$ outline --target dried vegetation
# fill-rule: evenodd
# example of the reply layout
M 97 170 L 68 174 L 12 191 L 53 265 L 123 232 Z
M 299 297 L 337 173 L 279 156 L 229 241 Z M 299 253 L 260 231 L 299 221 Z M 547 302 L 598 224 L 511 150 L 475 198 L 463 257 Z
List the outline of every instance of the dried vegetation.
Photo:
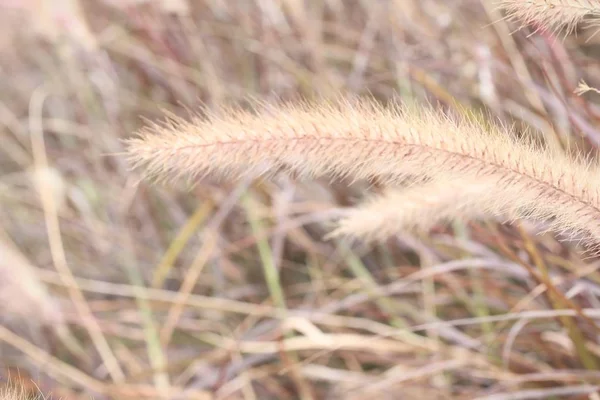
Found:
M 508 16 L 494 0 L 297 1 L 293 0 L 229 1 L 74 1 L 48 2 L 0 0 L 0 20 L 6 33 L 0 39 L 0 282 L 11 289 L 0 296 L 9 307 L 0 322 L 0 357 L 4 365 L 32 376 L 42 392 L 63 399 L 372 399 L 432 399 L 593 398 L 600 384 L 599 333 L 600 278 L 597 257 L 576 241 L 559 240 L 561 227 L 595 237 L 598 196 L 594 160 L 600 143 L 600 110 L 594 90 L 574 94 L 581 80 L 590 88 L 599 87 L 597 65 L 599 37 L 585 22 L 596 13 L 587 9 L 557 14 L 559 5 L 592 2 L 540 1 L 506 2 Z M 136 148 L 136 160 L 160 177 L 193 179 L 194 187 L 181 189 L 146 183 L 128 168 L 125 142 Z M 387 241 L 367 245 L 323 238 L 341 216 L 340 232 Z M 273 180 L 250 182 L 258 174 L 283 170 L 318 178 L 311 182 L 276 173 Z M 341 92 L 373 98 L 369 103 L 341 103 L 334 98 Z M 477 186 L 456 179 L 456 172 L 476 176 Z M 172 117 L 169 123 L 147 128 L 167 111 Z M 198 178 L 205 175 L 226 177 L 218 182 Z M 503 214 L 512 224 L 488 217 Z M 515 217 L 534 216 L 535 224 Z M 489 126 L 473 114 L 487 115 Z M 264 103 L 247 102 L 249 95 Z M 407 144 L 421 150 L 406 152 Z

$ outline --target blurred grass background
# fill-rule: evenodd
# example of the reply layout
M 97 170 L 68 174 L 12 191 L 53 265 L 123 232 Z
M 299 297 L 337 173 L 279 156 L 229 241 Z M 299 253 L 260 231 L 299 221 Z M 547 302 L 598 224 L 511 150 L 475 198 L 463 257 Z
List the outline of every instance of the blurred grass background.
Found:
M 0 0 L 0 346 L 1 384 L 16 383 L 35 393 L 66 399 L 513 399 L 546 398 L 598 399 L 599 369 L 600 263 L 573 243 L 558 241 L 541 227 L 520 223 L 506 225 L 478 222 L 439 228 L 429 236 L 403 235 L 375 247 L 323 240 L 335 211 L 379 189 L 376 183 L 297 182 L 284 176 L 270 182 L 199 182 L 194 189 L 146 184 L 124 162 L 122 141 L 148 120 L 161 120 L 167 111 L 182 116 L 225 102 L 240 103 L 252 96 L 270 101 L 347 93 L 373 96 L 383 102 L 391 98 L 480 111 L 567 150 L 577 148 L 593 156 L 600 141 L 599 111 L 594 92 L 580 97 L 572 94 L 581 78 L 596 88 L 600 83 L 599 36 L 589 29 L 567 37 L 505 21 L 492 0 Z

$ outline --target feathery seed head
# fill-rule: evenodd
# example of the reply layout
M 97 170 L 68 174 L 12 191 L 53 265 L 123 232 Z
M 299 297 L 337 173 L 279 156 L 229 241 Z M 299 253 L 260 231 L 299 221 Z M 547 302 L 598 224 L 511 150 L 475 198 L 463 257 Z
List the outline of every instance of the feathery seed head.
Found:
M 519 19 L 527 24 L 537 24 L 541 28 L 547 28 L 553 31 L 557 31 L 564 29 L 566 33 L 573 31 L 577 25 L 589 16 L 600 16 L 600 3 L 596 0 L 500 0 L 500 5 L 506 9 L 509 18 Z
M 429 107 L 409 108 L 395 103 L 385 108 L 370 100 L 348 102 L 341 100 L 334 102 L 308 103 L 279 106 L 258 106 L 254 111 L 232 110 L 219 116 L 213 114 L 204 119 L 196 118 L 190 121 L 174 120 L 164 125 L 152 125 L 128 142 L 129 157 L 135 166 L 144 167 L 148 175 L 164 179 L 186 178 L 193 181 L 207 175 L 237 178 L 250 175 L 264 175 L 283 170 L 307 177 L 318 176 L 359 179 L 377 178 L 391 185 L 401 183 L 407 178 L 430 183 L 400 194 L 402 202 L 390 194 L 383 198 L 384 204 L 369 205 L 352 220 L 344 222 L 339 232 L 359 231 L 374 231 L 379 224 L 372 222 L 358 227 L 370 215 L 393 227 L 426 227 L 440 218 L 448 218 L 497 215 L 525 216 L 540 219 L 552 218 L 554 228 L 582 232 L 600 240 L 600 175 L 595 164 L 579 162 L 567 156 L 526 141 L 518 141 L 507 128 L 482 123 L 478 119 L 465 116 L 451 117 Z M 401 217 L 389 217 L 386 212 L 406 213 Z M 418 197 L 431 199 L 426 203 L 415 201 Z M 444 186 L 443 179 L 451 183 Z M 429 215 L 426 219 L 416 216 Z

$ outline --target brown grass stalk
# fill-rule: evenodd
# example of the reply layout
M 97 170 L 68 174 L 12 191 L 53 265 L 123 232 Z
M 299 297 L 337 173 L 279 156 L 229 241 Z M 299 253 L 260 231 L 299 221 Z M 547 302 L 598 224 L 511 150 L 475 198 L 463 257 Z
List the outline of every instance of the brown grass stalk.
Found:
M 282 170 L 296 173 L 303 177 L 324 176 L 364 179 L 377 178 L 390 184 L 397 184 L 409 177 L 420 179 L 453 176 L 458 183 L 442 190 L 438 196 L 460 196 L 464 211 L 518 210 L 520 215 L 554 219 L 553 228 L 584 233 L 589 237 L 600 239 L 600 184 L 595 163 L 578 161 L 563 154 L 515 138 L 507 128 L 484 125 L 479 119 L 463 116 L 451 118 L 428 107 L 408 108 L 396 104 L 383 108 L 372 101 L 338 102 L 289 105 L 280 107 L 262 106 L 253 112 L 238 110 L 227 110 L 218 116 L 214 113 L 203 119 L 195 118 L 189 121 L 174 119 L 163 125 L 152 125 L 128 142 L 130 159 L 135 166 L 144 167 L 147 175 L 161 179 L 187 178 L 192 181 L 208 174 L 236 178 L 250 174 L 270 174 Z M 481 183 L 491 188 L 481 200 L 471 199 L 470 190 L 481 191 Z

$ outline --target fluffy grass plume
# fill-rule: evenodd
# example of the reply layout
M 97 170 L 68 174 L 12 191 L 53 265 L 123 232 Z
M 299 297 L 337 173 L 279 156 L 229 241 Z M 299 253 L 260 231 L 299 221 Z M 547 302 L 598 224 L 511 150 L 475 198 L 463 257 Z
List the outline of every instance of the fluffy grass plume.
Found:
M 148 176 L 166 179 L 186 178 L 193 180 L 209 175 L 239 178 L 248 174 L 267 174 L 283 170 L 306 177 L 325 176 L 365 179 L 376 178 L 389 184 L 397 184 L 411 176 L 416 182 L 450 176 L 458 182 L 445 187 L 439 184 L 433 188 L 425 186 L 419 190 L 440 191 L 434 195 L 442 201 L 443 214 L 452 217 L 451 208 L 472 214 L 517 210 L 519 215 L 555 219 L 554 228 L 585 233 L 589 237 L 600 239 L 600 177 L 595 163 L 577 161 L 563 154 L 518 139 L 506 128 L 484 124 L 478 119 L 466 116 L 450 117 L 429 107 L 407 108 L 396 103 L 384 108 L 369 100 L 350 102 L 344 100 L 279 106 L 261 106 L 249 111 L 231 109 L 187 121 L 173 118 L 165 124 L 149 126 L 128 142 L 129 157 L 135 166 L 144 168 Z M 479 192 L 482 181 L 492 189 L 487 196 L 472 196 L 472 191 Z M 385 207 L 378 207 L 381 213 L 393 209 L 394 201 L 387 198 Z M 414 224 L 423 206 L 408 219 Z M 403 194 L 416 199 L 425 193 L 408 193 Z M 414 200 L 412 207 L 418 206 L 418 200 Z
M 595 0 L 500 0 L 501 6 L 506 9 L 509 18 L 517 19 L 529 24 L 536 24 L 540 28 L 547 28 L 554 31 L 563 30 L 570 33 L 581 22 L 588 16 L 600 16 L 600 3 Z
M 436 179 L 422 185 L 413 185 L 404 189 L 387 189 L 383 194 L 372 197 L 356 208 L 349 209 L 330 236 L 348 236 L 372 241 L 383 240 L 403 230 L 418 231 L 426 231 L 437 224 L 457 219 L 471 219 L 495 215 L 508 215 L 511 208 L 517 208 L 513 203 L 515 191 L 506 187 L 503 194 L 498 194 L 497 180 L 465 176 L 460 178 Z
M 403 230 L 426 232 L 435 225 L 452 221 L 494 217 L 504 221 L 513 221 L 517 219 L 527 219 L 546 222 L 548 230 L 569 234 L 582 234 L 579 239 L 599 239 L 597 230 L 594 226 L 594 216 L 574 218 L 581 211 L 577 203 L 564 204 L 561 208 L 553 202 L 544 201 L 544 197 L 538 189 L 528 186 L 525 180 L 512 181 L 509 185 L 494 176 L 488 177 L 465 176 L 452 178 L 434 180 L 423 185 L 415 185 L 403 190 L 389 189 L 381 195 L 372 197 L 356 208 L 350 209 L 338 223 L 338 227 L 329 236 L 344 236 L 372 241 L 383 240 Z
M 0 400 L 44 400 L 43 396 L 39 394 L 33 395 L 29 393 L 22 388 L 20 388 L 16 385 L 9 384 L 2 388 L 0 388 Z
M 0 392 L 0 400 L 30 400 L 30 397 L 23 393 L 15 389 L 6 389 L 1 391 Z

